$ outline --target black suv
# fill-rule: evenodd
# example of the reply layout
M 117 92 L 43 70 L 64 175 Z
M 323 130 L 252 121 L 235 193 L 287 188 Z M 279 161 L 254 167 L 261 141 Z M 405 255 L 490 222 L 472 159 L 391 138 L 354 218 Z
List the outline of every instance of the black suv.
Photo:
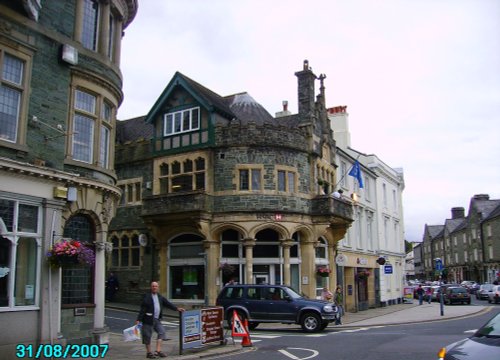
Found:
M 317 332 L 325 329 L 329 323 L 335 321 L 338 315 L 337 307 L 332 303 L 325 301 L 308 299 L 304 297 L 288 286 L 274 285 L 228 285 L 223 288 L 217 299 L 216 304 L 223 307 L 228 324 L 232 324 L 233 311 L 236 310 L 243 322 L 247 318 L 250 329 L 255 329 L 259 323 L 277 323 L 300 324 L 304 332 Z

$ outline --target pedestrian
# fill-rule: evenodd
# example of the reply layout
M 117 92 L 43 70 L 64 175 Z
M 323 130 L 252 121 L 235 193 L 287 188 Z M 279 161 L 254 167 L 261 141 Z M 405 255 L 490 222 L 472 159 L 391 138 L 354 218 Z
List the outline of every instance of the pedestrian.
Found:
M 425 291 L 426 297 L 426 301 L 427 299 L 428 304 L 431 304 L 432 296 L 432 289 L 433 288 L 429 287 L 428 288 L 427 287 Z
M 343 302 L 343 293 L 342 286 L 338 285 L 335 291 L 334 300 L 337 306 L 338 310 L 338 316 L 336 320 L 336 325 L 342 325 L 342 316 L 344 315 Z
M 106 300 L 110 301 L 114 301 L 115 295 L 116 293 L 119 289 L 119 282 L 117 276 L 112 272 L 111 272 L 106 282 Z
M 147 351 L 146 358 L 153 359 L 160 357 L 166 357 L 166 354 L 162 352 L 162 340 L 166 340 L 166 332 L 161 322 L 162 314 L 162 308 L 166 307 L 172 310 L 180 312 L 184 312 L 184 309 L 176 306 L 169 301 L 158 292 L 159 286 L 157 282 L 152 282 L 150 292 L 144 295 L 140 308 L 136 323 L 136 325 L 142 323 L 141 332 L 143 345 L 144 343 Z M 154 354 L 151 350 L 151 340 L 154 330 L 157 334 L 156 351 Z
M 332 302 L 333 300 L 333 295 L 331 291 L 330 292 L 327 286 L 324 286 L 321 293 L 321 300 Z
M 418 297 L 419 301 L 419 305 L 421 305 L 423 304 L 424 290 L 422 287 L 422 285 L 419 285 L 416 291 L 416 293 Z

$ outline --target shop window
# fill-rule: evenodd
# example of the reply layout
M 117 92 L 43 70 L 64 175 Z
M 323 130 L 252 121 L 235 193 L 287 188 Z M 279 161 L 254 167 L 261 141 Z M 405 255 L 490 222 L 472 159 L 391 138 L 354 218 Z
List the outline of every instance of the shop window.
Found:
M 12 308 L 24 306 L 36 306 L 38 288 L 37 275 L 39 271 L 40 233 L 40 206 L 22 203 L 14 200 L 0 199 L 0 217 L 5 224 L 7 232 L 0 237 L 0 308 Z
M 265 229 L 260 231 L 256 235 L 256 244 L 253 249 L 253 256 L 256 258 L 280 258 L 279 234 L 275 231 L 271 229 Z
M 318 244 L 315 249 L 315 254 L 317 259 L 327 259 L 327 252 L 328 246 L 325 240 L 321 238 L 319 239 L 318 240 Z
M 242 235 L 237 231 L 232 229 L 229 229 L 224 231 L 221 235 L 221 242 L 222 246 L 221 255 L 222 258 L 240 258 L 240 250 L 241 244 L 240 240 Z
M 86 304 L 93 303 L 93 268 L 85 265 L 76 264 L 74 265 L 66 265 L 62 267 L 62 305 Z M 95 229 L 93 224 L 89 218 L 83 215 L 75 215 L 66 222 L 64 229 L 63 237 L 79 241 L 89 246 L 93 246 L 95 239 Z
M 191 234 L 185 234 L 172 239 L 169 244 L 170 265 L 169 270 L 171 282 L 170 293 L 172 298 L 177 299 L 204 299 L 205 295 L 205 276 L 204 255 L 203 238 L 197 235 Z

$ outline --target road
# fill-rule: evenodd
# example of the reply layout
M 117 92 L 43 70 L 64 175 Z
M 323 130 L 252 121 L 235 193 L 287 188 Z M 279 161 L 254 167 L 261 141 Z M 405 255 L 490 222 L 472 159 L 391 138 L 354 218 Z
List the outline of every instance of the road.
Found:
M 500 304 L 491 306 L 492 310 L 477 316 L 452 320 L 391 326 L 379 326 L 340 328 L 330 327 L 324 332 L 316 334 L 304 334 L 299 327 L 290 326 L 278 331 L 270 331 L 258 328 L 251 332 L 252 350 L 242 353 L 224 355 L 224 359 L 253 360 L 265 358 L 280 360 L 330 359 L 339 360 L 344 359 L 348 360 L 366 358 L 373 360 L 398 360 L 409 357 L 416 359 L 437 359 L 437 351 L 443 346 L 468 336 L 487 321 L 491 317 L 500 312 Z M 122 330 L 135 322 L 136 313 L 106 309 L 106 322 L 112 332 L 120 334 Z M 177 320 L 167 319 L 164 323 L 168 329 L 175 330 L 178 326 Z M 487 301 L 478 301 L 473 297 L 471 307 L 475 304 L 487 305 Z

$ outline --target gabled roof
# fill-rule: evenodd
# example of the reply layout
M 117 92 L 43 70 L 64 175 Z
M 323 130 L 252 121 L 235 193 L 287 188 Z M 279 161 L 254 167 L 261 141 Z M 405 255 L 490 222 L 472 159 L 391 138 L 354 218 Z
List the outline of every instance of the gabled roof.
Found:
M 471 202 L 471 210 L 473 209 L 477 212 L 482 214 L 481 218 L 484 220 L 490 217 L 493 212 L 500 206 L 500 200 L 479 200 L 473 199 Z
M 452 233 L 460 228 L 460 225 L 467 222 L 467 218 L 458 218 L 454 219 L 446 219 L 445 224 L 445 229 L 450 233 Z
M 231 110 L 224 98 L 207 88 L 179 72 L 176 72 L 171 80 L 146 116 L 146 122 L 152 123 L 157 114 L 160 112 L 163 104 L 177 86 L 181 86 L 202 105 L 211 111 L 217 112 L 230 119 L 234 118 L 235 114 Z
M 497 206 L 497 207 L 492 210 L 484 219 L 485 220 L 489 220 L 500 216 L 500 201 L 496 200 L 498 201 Z
M 153 125 L 145 122 L 145 116 L 140 116 L 142 117 L 138 117 L 126 120 L 116 122 L 116 143 L 121 144 L 128 142 L 135 141 L 142 138 L 147 140 L 152 138 L 154 133 L 154 129 Z
M 443 236 L 444 226 L 445 225 L 426 225 L 427 231 L 431 239 L 435 239 L 435 238 Z

